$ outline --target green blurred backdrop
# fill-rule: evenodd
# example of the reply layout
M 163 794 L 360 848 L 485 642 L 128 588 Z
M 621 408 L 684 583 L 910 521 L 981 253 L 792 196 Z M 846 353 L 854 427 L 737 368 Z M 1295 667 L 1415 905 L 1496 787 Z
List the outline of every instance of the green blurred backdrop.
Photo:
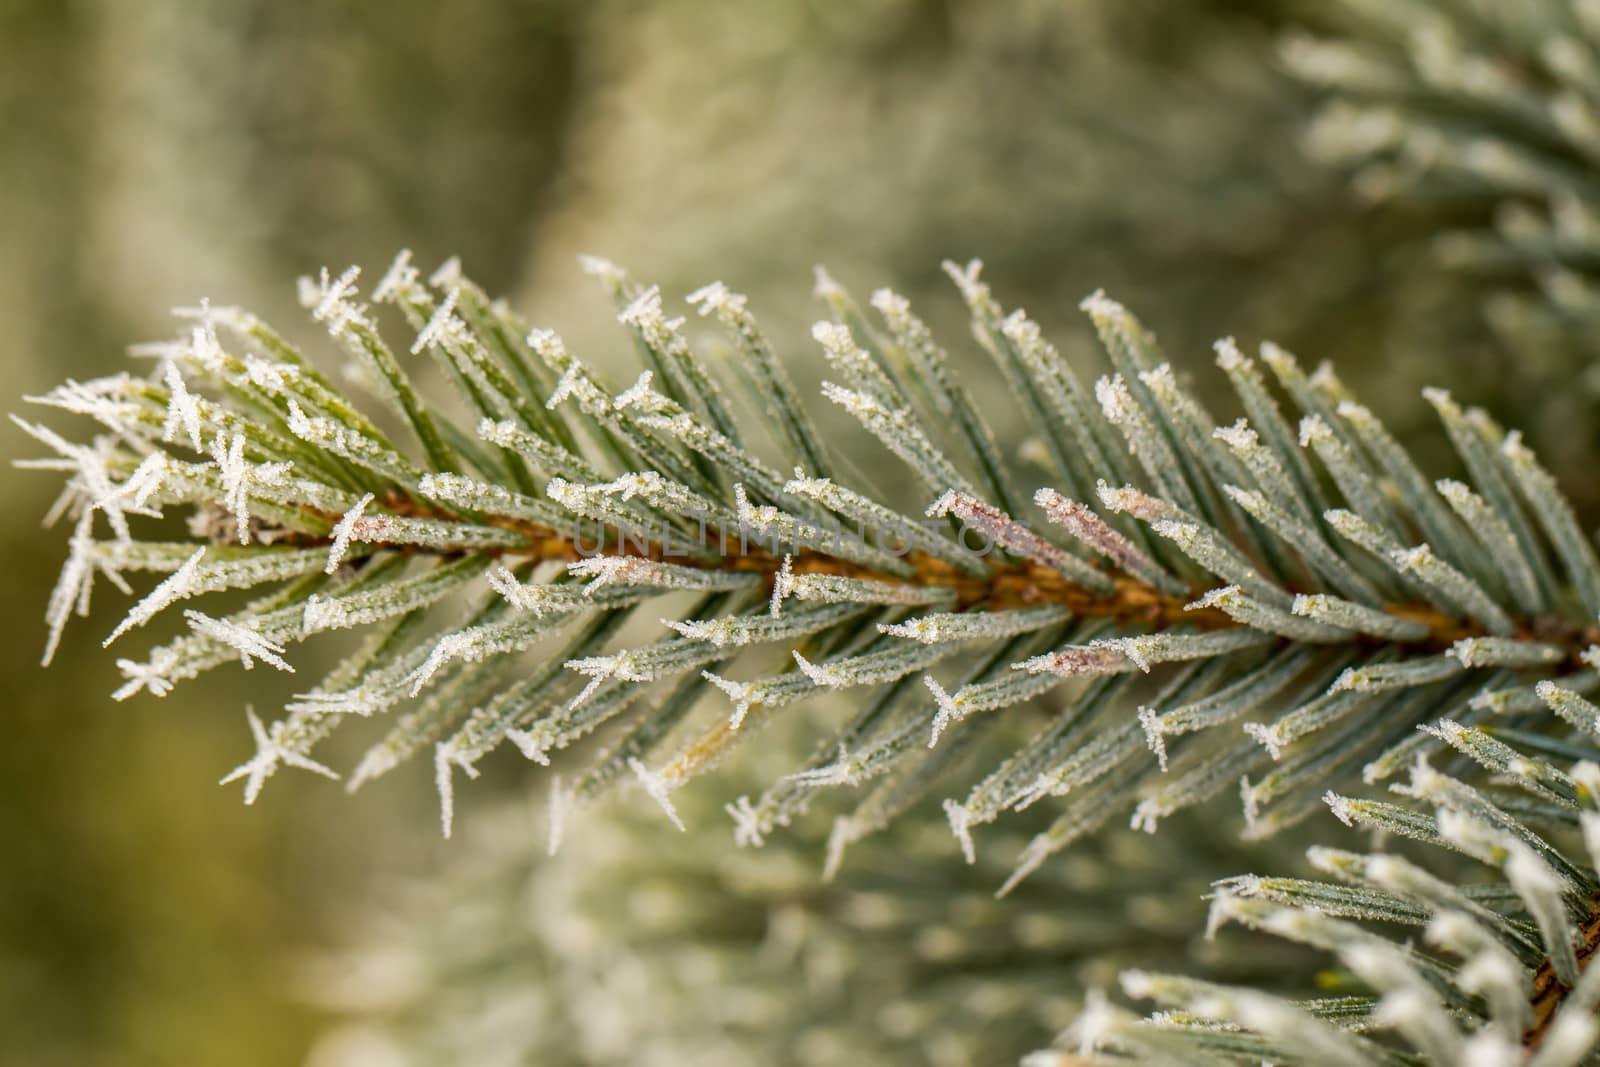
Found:
M 294 325 L 293 277 L 358 261 L 376 272 L 404 245 L 426 265 L 459 253 L 475 276 L 587 350 L 617 341 L 600 293 L 573 266 L 580 250 L 610 256 L 677 297 L 714 277 L 742 290 L 793 358 L 805 361 L 811 264 L 822 261 L 855 288 L 892 283 L 923 303 L 935 324 L 961 330 L 937 270 L 940 258 L 982 256 L 1006 302 L 1025 305 L 1071 349 L 1088 347 L 1075 301 L 1102 285 L 1144 316 L 1189 369 L 1202 366 L 1217 335 L 1272 336 L 1309 357 L 1330 357 L 1403 427 L 1421 419 L 1412 388 L 1444 366 L 1462 395 L 1501 401 L 1502 355 L 1481 337 L 1470 288 L 1438 274 L 1412 240 L 1428 219 L 1358 206 L 1342 177 L 1311 164 L 1299 148 L 1310 101 L 1275 66 L 1274 35 L 1301 11 L 1260 2 L 902 0 L 634 3 L 606 0 L 455 0 L 450 5 L 259 0 L 0 0 L 0 307 L 6 392 L 12 396 L 117 368 L 124 344 L 168 335 L 167 308 L 206 296 Z M 56 490 L 49 475 L 7 469 L 3 517 L 5 727 L 0 755 L 0 1064 L 275 1064 L 302 1060 L 320 1020 L 295 994 L 293 976 L 378 882 L 443 861 L 423 770 L 347 801 L 333 784 L 297 777 L 273 785 L 254 809 L 212 782 L 249 753 L 241 705 L 278 701 L 290 687 L 235 671 L 160 701 L 109 702 L 114 662 L 97 644 L 126 607 L 110 592 L 72 629 L 53 670 L 38 671 L 42 611 L 65 541 L 37 527 Z M 33 453 L 14 430 L 3 438 L 7 460 Z

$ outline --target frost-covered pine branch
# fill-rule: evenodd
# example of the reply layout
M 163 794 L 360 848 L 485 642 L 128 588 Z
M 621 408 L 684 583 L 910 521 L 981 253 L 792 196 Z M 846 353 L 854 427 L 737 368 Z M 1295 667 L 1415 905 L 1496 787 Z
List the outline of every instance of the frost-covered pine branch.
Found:
M 1157 1006 L 1144 1020 L 1100 997 L 1062 1036 L 1058 1049 L 1033 1053 L 1027 1064 L 1292 1062 L 1318 1065 L 1481 1064 L 1490 1067 L 1571 1067 L 1592 1062 L 1600 1043 L 1600 970 L 1590 965 L 1600 934 L 1600 765 L 1569 753 L 1593 754 L 1594 720 L 1579 716 L 1585 746 L 1552 745 L 1549 737 L 1443 719 L 1426 730 L 1461 758 L 1461 775 L 1487 771 L 1498 785 L 1485 789 L 1418 758 L 1390 802 L 1328 791 L 1322 801 L 1344 824 L 1370 833 L 1371 851 L 1315 846 L 1305 856 L 1316 878 L 1243 876 L 1219 882 L 1211 898 L 1208 936 L 1226 938 L 1225 927 L 1243 927 L 1261 943 L 1274 938 L 1309 948 L 1315 956 L 1255 988 L 1145 971 L 1126 971 L 1119 980 L 1125 997 Z M 1573 709 L 1579 699 L 1546 682 L 1538 688 L 1545 704 Z M 1338 963 L 1337 976 L 1317 981 L 1311 972 L 1330 958 Z
M 835 380 L 822 388 L 861 432 L 822 434 L 741 295 L 711 285 L 691 299 L 741 353 L 738 363 L 712 363 L 658 290 L 640 288 L 614 265 L 596 269 L 648 366 L 620 389 L 547 330 L 534 329 L 482 294 L 453 261 L 426 281 L 403 254 L 363 302 L 355 269 L 303 283 L 303 300 L 372 393 L 359 401 L 270 327 L 245 311 L 206 305 L 185 313 L 177 340 L 138 349 L 157 360 L 149 372 L 70 383 L 34 401 L 99 424 L 85 440 L 19 419 L 68 483 L 54 514 L 73 520 L 68 559 L 48 608 L 51 652 L 102 576 L 126 594 L 141 570 L 155 579 L 113 632 L 126 682 L 115 695 L 164 694 L 203 671 L 233 663 L 295 670 L 301 642 L 345 640 L 351 651 L 274 716 L 250 723 L 260 753 L 240 770 L 250 800 L 278 765 L 326 771 L 316 749 L 337 728 L 372 731 L 371 747 L 344 778 L 350 789 L 431 754 L 448 834 L 459 778 L 507 743 L 559 777 L 567 819 L 615 785 L 639 785 L 670 815 L 676 792 L 807 699 L 828 694 L 854 712 L 817 735 L 814 756 L 732 805 L 739 842 L 758 843 L 820 801 L 838 813 L 829 866 L 923 799 L 940 801 L 968 856 L 989 823 L 1023 808 L 1053 817 L 1020 854 L 1007 890 L 1073 842 L 1123 819 L 1146 830 L 1233 787 L 1243 789 L 1241 829 L 1260 839 L 1317 811 L 1326 789 L 1385 779 L 1458 740 L 1439 720 L 1478 730 L 1508 715 L 1581 723 L 1596 685 L 1600 562 L 1568 503 L 1522 438 L 1438 391 L 1427 394 L 1461 463 L 1436 482 L 1326 366 L 1310 373 L 1274 345 L 1253 359 L 1225 340 L 1216 357 L 1244 412 L 1213 417 L 1126 308 L 1098 292 L 1083 303 L 1113 366 L 1088 383 L 1022 312 L 1004 309 L 973 264 L 948 269 L 971 313 L 973 334 L 1057 465 L 1042 481 L 1006 463 L 947 355 L 901 297 L 878 293 L 871 323 L 834 282 L 826 292 L 842 319 L 813 330 Z M 190 541 L 143 540 L 143 523 L 175 511 L 191 516 Z M 434 360 L 455 392 L 427 397 L 411 383 L 410 362 Z M 188 629 L 141 654 L 129 651 L 138 630 L 172 619 Z M 767 418 L 737 419 L 722 386 L 748 384 Z M 221 590 L 250 590 L 249 605 L 223 613 L 202 602 Z M 391 344 L 385 308 L 398 313 L 410 340 Z M 898 479 L 921 503 L 896 508 Z

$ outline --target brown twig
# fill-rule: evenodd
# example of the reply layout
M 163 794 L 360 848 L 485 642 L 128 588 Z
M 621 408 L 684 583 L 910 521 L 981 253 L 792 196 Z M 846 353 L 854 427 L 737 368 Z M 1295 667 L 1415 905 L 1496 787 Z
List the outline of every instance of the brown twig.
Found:
M 1241 624 L 1217 608 L 1188 606 L 1206 590 L 1198 588 L 1186 596 L 1172 596 L 1134 577 L 1106 571 L 1114 586 L 1109 593 L 1092 592 L 1051 567 L 1030 561 L 999 557 L 988 560 L 988 573 L 976 576 L 924 552 L 912 551 L 903 558 L 913 571 L 909 576 L 889 573 L 809 548 L 791 557 L 792 573 L 836 575 L 899 584 L 947 586 L 954 591 L 957 610 L 1004 610 L 1052 604 L 1063 606 L 1080 618 L 1108 619 L 1157 631 L 1181 624 L 1208 630 L 1235 628 Z M 650 539 L 620 539 L 605 548 L 608 553 L 660 560 L 669 558 L 684 565 L 762 573 L 771 587 L 783 558 L 759 544 L 744 543 L 729 537 L 713 560 L 667 554 L 662 544 Z M 594 553 L 581 551 L 575 536 L 523 519 L 488 515 L 478 521 L 518 532 L 527 542 L 521 546 L 486 550 L 495 554 L 541 562 L 554 561 L 575 562 Z M 1438 653 L 1462 639 L 1486 634 L 1480 626 L 1453 617 L 1429 605 L 1411 602 L 1385 604 L 1385 610 L 1395 617 L 1424 624 L 1428 636 L 1404 645 L 1417 653 Z M 1600 642 L 1600 626 L 1580 626 L 1556 617 L 1528 620 L 1514 636 L 1566 647 L 1572 664 L 1586 647 Z M 420 503 L 395 489 L 386 495 L 384 505 L 391 513 L 450 521 L 461 516 Z M 453 556 L 464 550 L 439 550 L 413 545 L 393 546 L 396 552 Z M 302 533 L 289 539 L 304 546 L 325 543 Z M 318 514 L 331 525 L 339 516 Z
M 1551 962 L 1547 958 L 1538 968 L 1534 976 L 1532 1004 L 1534 1019 L 1533 1025 L 1523 1034 L 1523 1045 L 1530 1049 L 1537 1048 L 1543 1041 L 1556 1015 L 1557 1010 L 1571 990 L 1556 978 Z M 1591 899 L 1590 914 L 1581 927 L 1581 943 L 1576 947 L 1580 973 L 1588 967 L 1591 958 L 1600 947 L 1600 893 Z

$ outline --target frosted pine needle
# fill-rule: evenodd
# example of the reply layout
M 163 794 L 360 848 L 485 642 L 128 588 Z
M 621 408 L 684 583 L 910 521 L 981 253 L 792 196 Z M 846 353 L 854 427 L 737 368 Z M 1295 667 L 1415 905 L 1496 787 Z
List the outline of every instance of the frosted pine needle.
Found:
M 196 550 L 178 569 L 160 583 L 143 599 L 137 604 L 102 643 L 102 647 L 107 647 L 127 631 L 143 625 L 163 609 L 175 602 L 193 594 L 200 563 L 208 550 L 203 546 Z
M 195 451 L 201 451 L 202 420 L 197 399 L 189 392 L 177 363 L 170 362 L 165 365 L 164 375 L 169 393 L 168 410 L 162 436 L 164 441 L 174 441 L 180 432 L 184 433 Z
M 251 735 L 257 746 L 257 753 L 250 760 L 236 768 L 220 780 L 219 784 L 227 784 L 242 778 L 246 780 L 244 801 L 247 805 L 254 803 L 267 779 L 282 765 L 303 769 L 337 781 L 338 773 L 281 743 L 281 726 L 276 723 L 270 731 L 265 727 L 253 709 L 247 708 L 246 714 Z
M 592 579 L 584 588 L 585 593 L 590 593 L 612 584 L 649 586 L 665 589 L 730 590 L 746 588 L 760 581 L 760 575 L 752 572 L 715 571 L 635 557 L 596 557 L 572 562 L 566 566 L 572 576 Z
M 250 626 L 224 619 L 217 619 L 195 610 L 184 610 L 184 616 L 196 633 L 212 638 L 235 649 L 243 666 L 249 670 L 257 659 L 281 671 L 293 673 L 295 668 L 281 657 L 285 646 L 267 638 Z
M 686 832 L 687 828 L 677 813 L 671 800 L 669 783 L 663 775 L 648 768 L 637 758 L 629 758 L 628 767 L 634 774 L 640 786 L 648 796 L 658 804 L 671 822 L 679 831 Z
M 927 508 L 927 515 L 931 517 L 955 516 L 968 526 L 984 534 L 989 545 L 998 546 L 1025 558 L 1060 571 L 1090 590 L 1103 593 L 1109 592 L 1113 584 L 1107 576 L 1094 570 L 1081 560 L 1037 535 L 998 509 L 975 497 L 953 489 L 948 491 Z
M 355 535 L 356 526 L 375 498 L 373 493 L 367 493 L 351 508 L 350 508 L 334 526 L 325 573 L 332 574 L 336 571 L 343 560 Z

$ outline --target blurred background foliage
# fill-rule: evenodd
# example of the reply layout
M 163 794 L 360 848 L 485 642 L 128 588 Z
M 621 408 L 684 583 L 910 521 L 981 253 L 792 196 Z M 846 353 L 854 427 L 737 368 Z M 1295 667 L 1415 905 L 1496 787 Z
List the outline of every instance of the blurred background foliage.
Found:
M 1005 302 L 1027 306 L 1068 350 L 1095 359 L 1074 305 L 1102 285 L 1155 326 L 1183 371 L 1205 368 L 1215 337 L 1274 338 L 1309 359 L 1327 358 L 1405 432 L 1425 423 L 1414 387 L 1438 380 L 1540 438 L 1540 395 L 1515 387 L 1515 351 L 1483 323 L 1490 278 L 1442 269 L 1425 240 L 1445 218 L 1467 228 L 1489 222 L 1496 204 L 1482 198 L 1372 199 L 1342 169 L 1303 150 L 1319 93 L 1285 72 L 1277 45 L 1286 29 L 1329 19 L 1323 6 L 1270 0 L 1016 0 L 914 0 L 628 3 L 621 0 L 455 0 L 450 4 L 224 0 L 0 0 L 0 300 L 11 394 L 113 370 L 126 343 L 167 335 L 166 308 L 205 297 L 250 306 L 304 338 L 291 284 L 297 274 L 361 261 L 375 274 L 402 245 L 428 264 L 459 253 L 477 278 L 588 353 L 620 341 L 599 288 L 573 266 L 577 252 L 605 254 L 677 297 L 714 277 L 744 291 L 804 381 L 818 377 L 805 336 L 813 262 L 860 291 L 890 283 L 911 296 L 958 350 L 965 335 L 938 261 L 980 255 Z M 426 781 L 392 782 L 348 802 L 324 782 L 294 780 L 249 810 L 209 783 L 248 754 L 237 676 L 191 687 L 175 700 L 111 705 L 112 661 L 93 644 L 125 607 L 106 602 L 72 631 L 54 670 L 38 672 L 39 616 L 64 547 L 36 527 L 54 492 L 48 477 L 9 471 L 1 530 L 9 611 L 1 644 L 9 719 L 0 758 L 0 1064 L 268 1064 L 302 1060 L 324 1022 L 327 1000 L 296 993 L 304 959 L 340 946 L 343 927 L 396 876 L 459 864 L 464 844 L 436 845 Z M 697 856 L 728 846 L 727 826 L 710 803 L 695 832 Z M 538 865 L 536 834 L 494 861 Z M 283 696 L 252 675 L 250 698 L 263 705 Z M 28 452 L 15 432 L 4 439 L 7 460 Z M 1592 506 L 1591 478 L 1568 484 Z

